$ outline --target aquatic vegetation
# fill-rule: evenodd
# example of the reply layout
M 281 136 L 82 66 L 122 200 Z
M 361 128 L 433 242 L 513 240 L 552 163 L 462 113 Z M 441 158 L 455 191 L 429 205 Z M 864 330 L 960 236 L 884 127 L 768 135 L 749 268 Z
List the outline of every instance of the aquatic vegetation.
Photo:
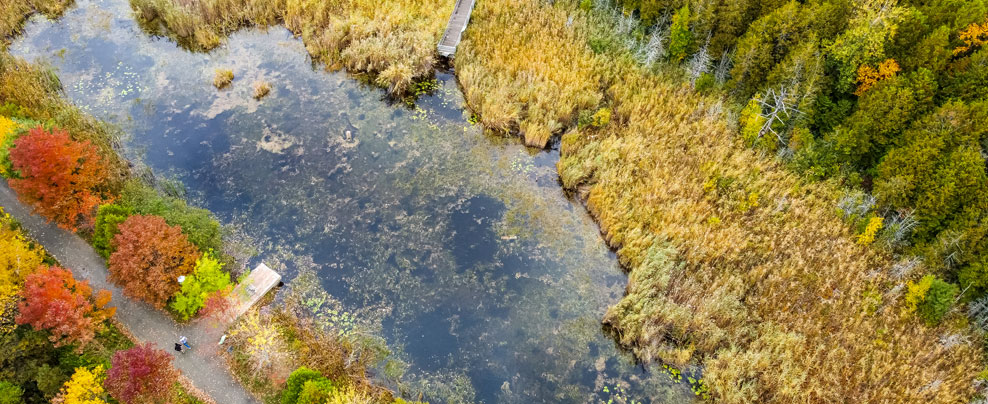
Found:
M 218 89 L 223 89 L 229 86 L 233 82 L 234 78 L 234 72 L 230 69 L 216 69 L 215 74 L 213 80 L 213 85 Z
M 248 0 L 212 0 L 192 2 L 183 2 L 175 0 L 131 0 L 131 6 L 146 28 L 154 32 L 162 30 L 180 43 L 193 49 L 208 50 L 220 45 L 223 37 L 240 28 L 247 26 L 266 27 L 281 23 L 303 40 L 310 55 L 332 69 L 345 68 L 350 71 L 374 74 L 376 83 L 395 95 L 404 95 L 412 84 L 431 76 L 435 63 L 435 46 L 452 9 L 453 2 L 433 0 L 406 0 L 327 2 L 308 0 L 286 0 L 270 1 Z
M 271 87 L 269 83 L 265 81 L 261 81 L 254 84 L 254 96 L 253 94 L 254 99 L 259 100 L 263 98 L 269 94 L 271 90 Z

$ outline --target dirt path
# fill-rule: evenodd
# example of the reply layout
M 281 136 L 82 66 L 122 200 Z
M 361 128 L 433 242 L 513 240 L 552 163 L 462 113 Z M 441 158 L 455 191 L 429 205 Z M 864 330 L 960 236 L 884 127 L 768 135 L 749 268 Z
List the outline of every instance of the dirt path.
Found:
M 89 281 L 94 290 L 103 289 L 109 290 L 114 294 L 110 305 L 117 308 L 116 317 L 139 340 L 148 342 L 175 355 L 174 364 L 196 387 L 210 396 L 219 404 L 235 404 L 258 403 L 233 377 L 227 370 L 222 359 L 217 355 L 218 331 L 205 324 L 178 325 L 165 314 L 144 303 L 125 297 L 121 289 L 107 280 L 108 271 L 102 258 L 81 237 L 47 222 L 41 217 L 31 214 L 30 208 L 19 202 L 14 193 L 4 181 L 0 181 L 0 206 L 23 225 L 24 229 L 64 266 L 72 271 L 76 278 Z M 187 336 L 190 344 L 194 349 L 181 355 L 174 351 L 174 344 L 182 335 Z

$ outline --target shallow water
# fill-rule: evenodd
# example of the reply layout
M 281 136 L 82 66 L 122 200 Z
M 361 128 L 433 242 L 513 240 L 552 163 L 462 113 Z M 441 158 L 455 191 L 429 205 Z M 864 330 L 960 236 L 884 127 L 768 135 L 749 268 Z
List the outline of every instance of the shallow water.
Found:
M 301 43 L 283 29 L 246 30 L 232 36 L 225 46 L 208 54 L 187 53 L 169 40 L 147 36 L 133 21 L 126 0 L 82 0 L 58 22 L 36 17 L 11 49 L 13 54 L 46 60 L 56 68 L 70 98 L 82 108 L 125 129 L 124 148 L 129 157 L 150 167 L 157 176 L 181 180 L 193 201 L 215 212 L 225 224 L 251 236 L 260 260 L 283 272 L 289 281 L 303 269 L 315 270 L 322 286 L 358 319 L 356 323 L 379 334 L 408 368 L 402 378 L 404 389 L 434 402 L 686 402 L 690 393 L 660 372 L 646 373 L 601 330 L 599 321 L 607 307 L 621 297 L 627 279 L 583 208 L 560 190 L 554 167 L 558 154 L 527 149 L 514 141 L 488 136 L 468 121 L 454 78 L 439 72 L 439 91 L 420 98 L 414 107 L 386 102 L 382 90 L 364 85 L 350 76 L 313 66 Z M 232 68 L 237 76 L 231 89 L 218 91 L 210 85 L 215 68 Z M 252 99 L 252 82 L 270 81 L 272 93 L 261 101 Z

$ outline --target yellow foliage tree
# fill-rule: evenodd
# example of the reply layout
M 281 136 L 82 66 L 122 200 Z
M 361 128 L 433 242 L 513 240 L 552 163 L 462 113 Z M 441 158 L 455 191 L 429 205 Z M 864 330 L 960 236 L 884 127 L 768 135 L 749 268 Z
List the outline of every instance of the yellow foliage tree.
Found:
M 878 82 L 895 76 L 901 69 L 897 62 L 893 59 L 887 59 L 878 65 L 877 69 L 865 64 L 860 66 L 857 73 L 858 75 L 857 79 L 858 87 L 854 94 L 860 96 L 873 86 Z
M 10 331 L 14 326 L 13 319 L 16 313 L 16 304 L 19 299 L 18 295 L 23 285 L 24 277 L 34 271 L 42 264 L 44 256 L 41 248 L 34 248 L 26 237 L 12 226 L 14 220 L 0 208 L 0 332 Z
M 102 365 L 98 365 L 91 370 L 84 367 L 77 368 L 71 378 L 64 385 L 59 395 L 53 402 L 60 404 L 106 404 L 106 394 L 103 386 L 103 382 L 106 376 L 105 370 Z
M 955 56 L 967 52 L 972 49 L 983 46 L 988 43 L 988 20 L 982 24 L 972 23 L 959 33 L 959 39 L 964 42 L 964 46 L 956 47 L 953 52 Z
M 863 233 L 857 236 L 857 240 L 858 244 L 865 245 L 871 244 L 874 240 L 877 234 L 877 232 L 883 228 L 883 218 L 876 216 L 870 218 Z

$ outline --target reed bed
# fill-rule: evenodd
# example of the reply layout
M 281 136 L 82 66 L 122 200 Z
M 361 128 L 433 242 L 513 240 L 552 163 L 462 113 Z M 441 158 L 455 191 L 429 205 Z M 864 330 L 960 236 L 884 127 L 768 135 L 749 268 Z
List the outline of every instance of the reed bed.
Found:
M 389 0 L 379 1 L 355 0 L 131 0 L 131 5 L 145 29 L 170 36 L 186 47 L 198 50 L 210 50 L 222 44 L 222 38 L 240 28 L 251 26 L 267 27 L 282 23 L 304 42 L 310 55 L 331 69 L 346 69 L 351 72 L 372 74 L 376 83 L 395 95 L 405 94 L 414 82 L 431 76 L 436 62 L 435 49 L 453 7 L 453 2 L 434 0 Z
M 603 99 L 603 93 L 612 64 L 595 54 L 589 47 L 585 38 L 587 26 L 581 14 L 574 14 L 566 5 L 545 6 L 525 0 L 478 1 L 472 16 L 471 25 L 457 51 L 455 65 L 458 79 L 463 88 L 467 104 L 485 127 L 504 133 L 519 133 L 529 146 L 544 147 L 552 135 L 576 124 L 580 111 L 596 109 Z

